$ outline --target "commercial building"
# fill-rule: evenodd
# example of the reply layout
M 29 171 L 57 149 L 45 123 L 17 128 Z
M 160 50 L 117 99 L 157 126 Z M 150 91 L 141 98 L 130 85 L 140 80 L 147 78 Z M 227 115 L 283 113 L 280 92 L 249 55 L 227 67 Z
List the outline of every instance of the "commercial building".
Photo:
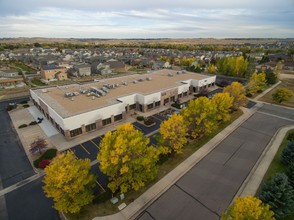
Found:
M 101 80 L 85 84 L 73 84 L 62 86 L 51 87 L 44 89 L 31 89 L 30 91 L 33 102 L 51 123 L 68 139 L 96 130 L 125 119 L 131 113 L 135 111 L 144 113 L 172 103 L 177 100 L 198 92 L 203 88 L 214 86 L 215 80 L 215 76 L 209 76 L 183 71 L 162 70 L 151 73 L 145 74 L 137 74 Z

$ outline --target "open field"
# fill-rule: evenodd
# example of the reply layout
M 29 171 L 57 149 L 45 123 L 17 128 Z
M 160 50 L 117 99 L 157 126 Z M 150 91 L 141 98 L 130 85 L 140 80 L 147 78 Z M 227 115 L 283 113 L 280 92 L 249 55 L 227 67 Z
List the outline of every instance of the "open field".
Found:
M 294 91 L 294 78 L 285 78 L 281 80 L 282 82 L 281 84 L 274 89 L 269 92 L 261 98 L 258 100 L 274 104 L 279 104 L 272 100 L 272 94 L 279 88 L 286 88 L 292 91 Z M 284 102 L 279 105 L 281 105 L 285 106 L 292 107 L 294 108 L 294 94 L 291 99 L 288 102 Z
M 122 44 L 136 44 L 136 43 L 140 44 L 144 43 L 151 44 L 155 44 L 159 43 L 164 44 L 178 44 L 193 45 L 197 44 L 218 45 L 245 44 L 252 43 L 250 44 L 257 44 L 274 43 L 279 39 L 226 39 L 204 38 L 185 38 L 173 39 L 169 38 L 155 39 L 88 39 L 66 38 L 5 38 L 0 39 L 0 43 L 15 44 L 32 44 L 37 42 L 40 43 L 64 43 L 83 44 L 87 45 L 88 44 L 107 44 L 111 45 Z

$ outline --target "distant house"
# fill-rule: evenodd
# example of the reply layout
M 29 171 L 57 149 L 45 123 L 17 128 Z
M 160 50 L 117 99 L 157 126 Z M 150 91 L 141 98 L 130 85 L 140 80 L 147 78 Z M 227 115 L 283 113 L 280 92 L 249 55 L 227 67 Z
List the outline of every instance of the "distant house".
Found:
M 65 73 L 66 68 L 54 65 L 44 65 L 41 69 L 41 76 L 43 79 L 51 81 L 52 80 L 64 80 L 68 79 L 67 75 L 66 71 Z
M 24 83 L 24 79 L 22 78 L 0 78 L 0 88 L 3 88 L 8 89 L 18 87 L 23 87 L 27 85 Z
M 110 66 L 109 67 L 110 69 L 115 72 L 125 72 L 126 70 L 126 66 L 124 62 L 120 61 L 116 61 L 112 60 L 114 61 L 109 61 L 103 64 Z
M 18 71 L 16 70 L 11 69 L 9 70 L 0 70 L 0 77 L 8 77 L 10 78 L 15 77 L 19 77 Z
M 284 62 L 283 65 L 283 69 L 286 70 L 294 70 L 294 62 Z
M 78 76 L 90 76 L 91 74 L 91 65 L 87 64 L 78 64 L 80 65 L 76 65 L 73 67 L 77 70 Z

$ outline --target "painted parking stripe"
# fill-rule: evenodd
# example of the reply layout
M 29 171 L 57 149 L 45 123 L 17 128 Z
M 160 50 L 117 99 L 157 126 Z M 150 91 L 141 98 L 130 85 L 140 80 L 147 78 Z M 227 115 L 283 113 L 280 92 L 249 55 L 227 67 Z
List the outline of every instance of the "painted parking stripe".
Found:
M 69 149 L 68 150 L 72 152 L 76 158 L 77 159 L 79 159 L 75 154 L 73 150 Z
M 92 142 L 100 151 L 100 147 L 92 140 L 89 141 Z
M 96 180 L 95 181 L 100 188 L 105 192 L 106 192 L 106 191 L 102 185 Z
M 80 145 L 90 156 L 90 152 L 81 144 Z

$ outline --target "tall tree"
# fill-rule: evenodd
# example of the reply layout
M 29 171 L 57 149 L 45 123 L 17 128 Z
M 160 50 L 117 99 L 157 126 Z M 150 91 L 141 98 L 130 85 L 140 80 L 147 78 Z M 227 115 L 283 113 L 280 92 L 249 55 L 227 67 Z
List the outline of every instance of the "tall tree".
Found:
M 266 69 L 265 72 L 266 76 L 266 80 L 268 84 L 275 84 L 277 81 L 278 80 L 276 75 L 273 70 L 269 69 Z
M 49 166 L 45 167 L 45 177 L 43 181 L 45 185 L 43 187 L 45 193 L 47 197 L 53 198 L 54 202 L 54 208 L 60 211 L 67 213 L 75 213 L 79 212 L 82 207 L 90 203 L 94 198 L 92 190 L 94 183 L 95 179 L 94 175 L 90 173 L 90 167 L 91 167 L 89 159 L 76 159 L 75 155 L 70 151 L 60 154 L 53 159 Z
M 185 122 L 187 126 L 188 130 L 193 138 L 197 138 L 202 136 L 205 134 L 210 133 L 217 128 L 218 124 L 217 119 L 217 111 L 216 104 L 210 100 L 206 97 L 201 97 L 195 100 L 192 100 L 189 102 L 187 107 L 182 111 L 182 115 Z
M 246 93 L 245 88 L 241 83 L 237 82 L 233 82 L 232 84 L 224 88 L 223 92 L 226 93 L 226 92 L 230 94 L 234 99 L 233 104 L 233 109 L 236 110 L 240 107 L 243 106 L 245 106 L 248 102 L 248 100 L 245 95 Z
M 234 98 L 228 93 L 216 93 L 211 100 L 213 102 L 216 104 L 217 113 L 216 118 L 217 116 L 217 120 L 226 121 L 230 120 L 231 115 L 230 115 L 233 104 Z
M 159 151 L 152 146 L 148 146 L 149 140 L 143 133 L 135 129 L 132 124 L 128 123 L 117 127 L 117 131 L 106 133 L 100 145 L 100 151 L 98 155 L 98 159 L 100 162 L 100 170 L 109 177 L 109 182 L 108 186 L 114 194 L 118 189 L 121 192 L 126 192 L 131 189 L 137 190 L 144 186 L 146 182 L 154 179 L 157 172 L 157 168 L 156 163 L 158 160 Z
M 160 126 L 160 134 L 162 138 L 161 144 L 160 142 L 161 147 L 165 148 L 165 152 L 178 154 L 182 153 L 183 147 L 185 143 L 187 143 L 186 135 L 187 131 L 187 129 L 184 123 L 183 117 L 181 115 L 173 114 L 169 119 L 163 122 Z
M 234 202 L 221 217 L 222 220 L 274 220 L 274 212 L 270 210 L 270 206 L 267 204 L 262 203 L 262 201 L 252 196 L 247 196 L 242 198 L 238 197 Z
M 292 97 L 293 96 L 293 92 L 290 90 L 286 88 L 280 88 L 276 90 L 272 95 L 273 100 L 279 103 L 286 102 L 284 101 L 289 101 Z
M 266 74 L 264 73 L 253 73 L 249 80 L 249 81 L 247 85 L 247 89 L 249 93 L 253 95 L 254 94 L 258 92 L 263 90 L 266 86 Z
M 290 184 L 287 176 L 283 173 L 278 173 L 269 181 L 265 183 L 262 187 L 258 197 L 265 203 L 269 204 L 271 206 L 271 210 L 274 211 L 276 219 L 277 218 L 283 218 L 293 213 L 294 197 L 294 193 L 293 189 Z
M 288 166 L 289 164 L 294 163 L 294 141 L 293 141 L 289 143 L 288 143 L 286 147 L 283 150 L 281 156 L 281 162 Z
M 214 64 L 210 64 L 207 68 L 208 73 L 215 74 L 216 74 L 217 70 L 216 72 L 216 66 Z

